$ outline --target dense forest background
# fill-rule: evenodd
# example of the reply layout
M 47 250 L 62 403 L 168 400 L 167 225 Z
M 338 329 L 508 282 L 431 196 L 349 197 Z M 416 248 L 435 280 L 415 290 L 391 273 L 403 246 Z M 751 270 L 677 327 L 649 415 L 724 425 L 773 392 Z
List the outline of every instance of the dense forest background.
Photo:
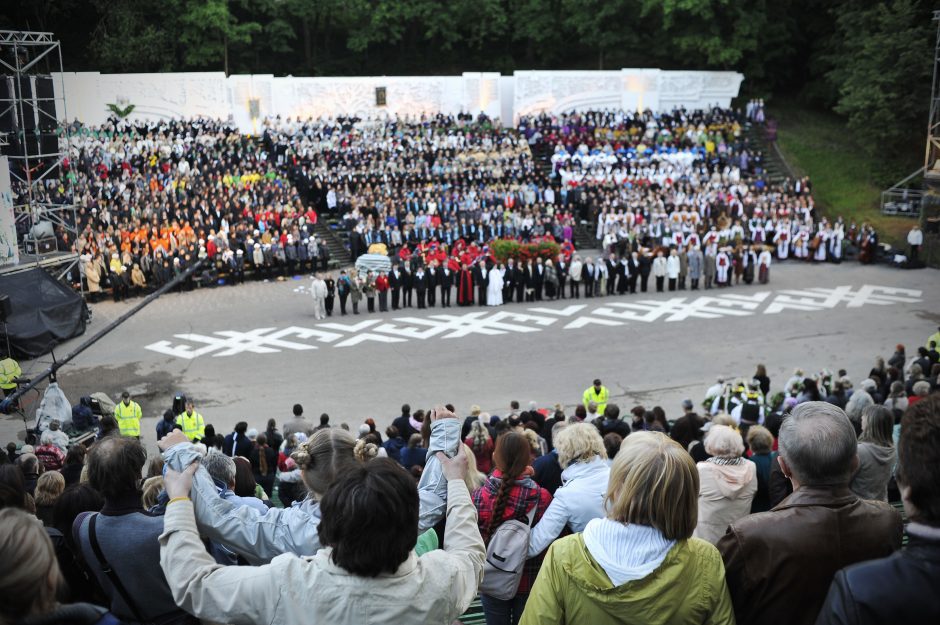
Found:
M 215 71 L 301 76 L 454 74 L 464 71 L 498 71 L 507 74 L 517 69 L 618 69 L 622 67 L 658 67 L 664 69 L 729 69 L 745 73 L 744 96 L 776 97 L 840 115 L 862 149 L 883 164 L 876 173 L 887 180 L 904 170 L 910 160 L 912 144 L 924 145 L 936 24 L 931 21 L 933 3 L 927 0 L 512 0 L 162 0 L 7 0 L 0 9 L 1 27 L 53 31 L 62 41 L 66 70 L 95 70 L 104 72 Z

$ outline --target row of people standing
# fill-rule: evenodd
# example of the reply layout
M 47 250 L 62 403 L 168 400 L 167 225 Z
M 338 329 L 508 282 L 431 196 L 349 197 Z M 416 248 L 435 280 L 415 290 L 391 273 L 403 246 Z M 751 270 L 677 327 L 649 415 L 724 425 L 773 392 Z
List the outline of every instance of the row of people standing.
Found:
M 318 320 L 332 314 L 334 298 L 338 293 L 342 315 L 347 315 L 347 300 L 351 305 L 352 314 L 359 314 L 359 305 L 365 298 L 368 312 L 388 312 L 413 307 L 420 309 L 457 306 L 497 306 L 513 302 L 526 303 L 595 297 L 644 293 L 649 290 L 651 276 L 656 292 L 706 289 L 753 282 L 768 283 L 772 257 L 767 249 L 759 250 L 751 246 L 702 252 L 698 246 L 687 249 L 640 249 L 623 256 L 612 253 L 604 260 L 574 254 L 569 263 L 561 253 L 554 259 L 540 257 L 523 261 L 510 258 L 501 263 L 485 258 L 463 263 L 459 271 L 454 271 L 449 264 L 431 261 L 427 267 L 420 265 L 412 272 L 407 263 L 395 263 L 389 272 L 368 270 L 364 275 L 354 269 L 341 271 L 335 283 L 330 277 L 314 279 L 313 293 Z

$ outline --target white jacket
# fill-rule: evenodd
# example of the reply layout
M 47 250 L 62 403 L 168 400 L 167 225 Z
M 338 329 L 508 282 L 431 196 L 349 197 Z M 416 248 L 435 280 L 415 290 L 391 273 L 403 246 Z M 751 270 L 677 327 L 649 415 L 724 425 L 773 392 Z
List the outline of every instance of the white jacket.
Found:
M 666 261 L 666 269 L 667 275 L 669 279 L 677 279 L 679 275 L 680 271 L 680 260 L 678 256 L 669 256 Z
M 452 480 L 447 483 L 448 511 L 443 550 L 435 550 L 418 557 L 413 550 L 394 573 L 367 579 L 353 574 L 331 562 L 331 549 L 323 549 L 313 556 L 279 555 L 267 565 L 257 567 L 223 566 L 216 563 L 206 550 L 199 536 L 191 501 L 177 501 L 167 507 L 160 543 L 160 562 L 177 605 L 204 621 L 233 624 L 336 625 L 451 623 L 464 612 L 477 595 L 485 554 L 484 544 L 476 524 L 476 512 L 463 480 Z
M 667 263 L 665 257 L 655 257 L 652 263 L 652 274 L 656 277 L 665 277 L 667 272 Z
M 543 551 L 559 536 L 567 525 L 573 533 L 582 532 L 590 520 L 605 517 L 604 499 L 606 495 L 610 470 L 606 460 L 596 457 L 588 462 L 574 462 L 562 472 L 562 486 L 557 489 L 550 505 L 531 532 L 529 548 L 529 557 L 534 557 Z

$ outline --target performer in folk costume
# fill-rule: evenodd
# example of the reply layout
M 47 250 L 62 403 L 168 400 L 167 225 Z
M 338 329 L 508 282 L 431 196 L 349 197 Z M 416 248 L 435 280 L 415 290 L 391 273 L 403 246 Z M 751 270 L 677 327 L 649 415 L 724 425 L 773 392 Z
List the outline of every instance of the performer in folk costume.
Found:
M 703 241 L 704 245 L 705 253 L 715 255 L 718 253 L 718 247 L 719 235 L 714 226 L 713 226 L 705 236 Z
M 816 262 L 824 262 L 827 258 L 828 241 L 831 234 L 828 224 L 827 224 L 825 229 L 820 229 L 815 238 L 815 242 L 816 248 L 813 255 L 813 260 Z
M 720 286 L 728 286 L 730 282 L 731 258 L 728 252 L 728 248 L 721 248 L 716 257 L 716 283 Z
M 877 233 L 872 228 L 863 223 L 860 241 L 859 261 L 864 264 L 870 264 L 875 261 L 878 242 Z
M 777 246 L 777 255 L 778 259 L 783 260 L 787 259 L 789 254 L 790 236 L 790 228 L 788 223 L 779 223 L 773 240 Z
M 672 233 L 672 240 L 674 245 L 679 249 L 683 248 L 685 244 L 686 240 L 686 235 L 681 230 L 677 230 Z
M 762 243 L 764 238 L 763 221 L 755 210 L 755 216 L 748 220 L 748 229 L 750 233 L 750 237 L 753 242 L 758 245 Z
M 473 276 L 466 262 L 462 264 L 458 282 L 458 287 L 457 302 L 459 306 L 472 306 L 474 302 L 474 289 Z
M 808 230 L 804 225 L 797 234 L 794 240 L 794 257 L 805 260 L 809 257 L 809 246 L 810 236 Z
M 767 284 L 769 280 L 769 270 L 771 263 L 771 254 L 768 248 L 765 247 L 758 257 L 757 261 L 759 269 L 758 270 L 758 279 L 761 284 Z
M 740 245 L 728 251 L 731 257 L 734 277 L 734 284 L 736 285 L 740 284 L 744 269 L 743 259 L 744 249 Z
M 746 284 L 752 284 L 754 280 L 756 268 L 758 261 L 757 254 L 752 246 L 749 245 L 742 254 L 743 277 Z
M 831 230 L 828 243 L 829 247 L 829 256 L 832 261 L 837 263 L 842 261 L 842 249 L 844 236 L 844 224 L 840 219 Z

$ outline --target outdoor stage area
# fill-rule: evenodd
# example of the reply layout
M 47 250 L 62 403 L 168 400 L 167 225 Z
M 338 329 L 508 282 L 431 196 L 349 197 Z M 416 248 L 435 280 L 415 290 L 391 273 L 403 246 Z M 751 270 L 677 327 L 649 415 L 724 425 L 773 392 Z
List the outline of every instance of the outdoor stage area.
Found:
M 732 287 L 723 290 L 666 292 L 505 306 L 417 310 L 338 316 L 322 321 L 314 320 L 308 278 L 164 295 L 61 370 L 58 381 L 73 403 L 82 395 L 102 390 L 114 398 L 127 388 L 144 408 L 143 439 L 154 452 L 154 426 L 178 390 L 194 398 L 198 411 L 223 434 L 241 419 L 260 430 L 271 416 L 283 424 L 298 401 L 313 423 L 326 411 L 334 425 L 347 422 L 354 431 L 366 417 L 373 417 L 383 432 L 404 402 L 416 409 L 449 402 L 465 417 L 473 403 L 494 414 L 505 415 L 513 398 L 525 407 L 532 399 L 544 408 L 560 402 L 570 411 L 594 378 L 601 378 L 620 407 L 662 405 L 670 419 L 679 415 L 681 400 L 687 397 L 698 403 L 717 376 L 751 376 L 757 363 L 766 363 L 775 393 L 798 366 L 809 373 L 845 368 L 855 385 L 867 375 L 877 354 L 889 358 L 898 342 L 906 345 L 910 357 L 940 325 L 940 273 L 931 269 L 903 271 L 883 266 L 798 264 L 792 261 L 772 266 L 770 284 Z M 120 304 L 98 302 L 85 335 L 55 349 L 63 356 L 136 303 L 132 300 Z M 23 425 L 18 415 L 0 416 L 0 442 L 21 437 Z M 22 364 L 25 378 L 43 369 L 52 360 L 48 357 Z

